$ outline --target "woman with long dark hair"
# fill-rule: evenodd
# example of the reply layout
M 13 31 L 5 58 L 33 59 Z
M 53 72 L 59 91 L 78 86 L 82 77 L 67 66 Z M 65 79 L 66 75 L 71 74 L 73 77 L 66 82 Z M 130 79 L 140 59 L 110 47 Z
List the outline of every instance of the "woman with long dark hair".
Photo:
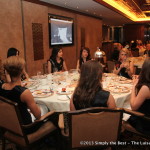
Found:
M 98 61 L 94 60 L 90 60 L 81 65 L 81 69 L 79 82 L 77 86 L 71 99 L 70 105 L 70 109 L 73 110 L 86 108 L 91 107 L 105 107 L 114 108 L 116 107 L 114 99 L 110 92 L 103 90 L 101 83 L 102 79 L 102 67 Z
M 52 53 L 48 61 L 48 73 L 59 72 L 64 70 L 67 71 L 67 67 L 65 62 L 63 58 L 62 59 L 63 53 L 62 48 L 58 47 L 54 47 L 52 50 Z
M 77 60 L 77 65 L 76 69 L 80 69 L 82 64 L 89 60 L 91 60 L 90 49 L 86 47 L 82 47 L 80 51 L 80 56 L 78 62 Z
M 133 79 L 134 83 L 132 90 L 131 96 L 130 103 L 132 110 L 135 110 L 139 112 L 143 113 L 147 116 L 150 116 L 150 68 L 150 59 L 146 59 L 142 67 L 141 72 L 138 78 Z M 145 134 L 146 134 L 150 135 L 150 122 L 148 122 L 140 118 L 133 116 L 131 116 L 129 120 L 128 120 L 131 125 L 136 128 L 136 130 Z
M 9 48 L 7 52 L 7 58 L 14 56 L 19 56 L 19 52 L 20 54 L 19 50 L 16 50 L 18 49 L 11 47 L 13 48 Z M 22 80 L 27 79 L 28 81 L 29 77 L 26 71 L 25 72 L 25 67 L 22 73 Z M 5 71 L 6 79 L 7 82 L 11 82 L 10 75 L 6 72 L 8 71 Z

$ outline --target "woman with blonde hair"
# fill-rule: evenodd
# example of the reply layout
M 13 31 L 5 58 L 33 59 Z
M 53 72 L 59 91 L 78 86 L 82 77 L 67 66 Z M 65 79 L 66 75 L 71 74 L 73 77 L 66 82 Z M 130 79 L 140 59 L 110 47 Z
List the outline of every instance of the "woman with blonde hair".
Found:
M 11 82 L 7 83 L 0 83 L 0 96 L 2 96 L 14 102 L 18 103 L 19 110 L 22 118 L 23 124 L 26 125 L 32 123 L 32 119 L 30 114 L 28 110 L 29 109 L 36 119 L 39 119 L 41 116 L 41 111 L 37 104 L 35 102 L 31 92 L 30 91 L 30 90 L 25 87 L 22 87 L 21 82 L 21 76 L 23 72 L 25 66 L 25 62 L 24 59 L 17 56 L 12 56 L 3 61 L 3 64 L 4 68 L 10 76 L 11 80 Z M 38 129 L 41 126 L 37 126 L 29 130 L 27 130 L 24 132 L 31 133 Z M 52 125 L 54 128 L 55 130 L 55 125 L 57 125 L 54 120 L 55 120 L 55 118 L 54 117 Z M 57 118 L 56 118 L 56 122 L 58 122 Z
M 114 71 L 113 71 L 114 73 L 119 75 L 122 76 L 126 77 L 127 78 L 131 78 L 134 73 L 134 67 L 133 62 L 128 59 L 129 53 L 129 51 L 125 48 L 124 48 L 120 51 L 119 56 L 119 58 L 117 62 L 115 64 Z

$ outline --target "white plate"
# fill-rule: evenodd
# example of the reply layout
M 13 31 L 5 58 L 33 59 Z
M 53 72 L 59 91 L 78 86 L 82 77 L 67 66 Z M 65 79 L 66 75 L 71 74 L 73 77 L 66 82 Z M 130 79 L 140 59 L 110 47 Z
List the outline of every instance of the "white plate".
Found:
M 130 92 L 130 89 L 128 87 L 122 86 L 108 86 L 107 88 L 110 92 L 115 93 L 126 93 Z
M 52 91 L 48 89 L 41 89 L 37 90 L 34 90 L 32 93 L 33 97 L 43 98 L 44 97 L 48 97 L 52 95 L 53 95 L 53 91 Z

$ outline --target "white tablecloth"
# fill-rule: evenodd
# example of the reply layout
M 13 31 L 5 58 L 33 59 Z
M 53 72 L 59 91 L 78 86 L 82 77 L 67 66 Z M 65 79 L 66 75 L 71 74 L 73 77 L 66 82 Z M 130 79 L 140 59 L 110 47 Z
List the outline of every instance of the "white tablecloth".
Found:
M 67 95 L 60 95 L 55 92 L 57 91 L 54 91 L 54 94 L 48 97 L 38 98 L 36 97 L 35 99 L 36 103 L 41 104 L 45 104 L 48 108 L 49 110 L 53 110 L 59 112 L 65 111 L 69 111 L 70 109 L 70 99 L 67 97 Z M 131 93 L 131 91 L 127 93 L 116 93 L 118 94 L 111 93 L 114 97 L 116 104 L 117 107 L 124 108 L 130 108 L 129 101 Z M 46 88 L 47 85 L 41 85 L 37 88 L 40 89 Z M 127 84 L 120 84 L 122 87 L 122 85 L 125 86 L 130 87 L 133 85 Z M 109 79 L 109 82 L 113 82 L 115 81 L 110 81 Z M 70 98 L 71 96 L 72 95 L 68 95 Z M 115 84 L 118 85 L 118 84 L 119 83 Z M 59 86 L 58 84 L 58 86 L 57 89 Z

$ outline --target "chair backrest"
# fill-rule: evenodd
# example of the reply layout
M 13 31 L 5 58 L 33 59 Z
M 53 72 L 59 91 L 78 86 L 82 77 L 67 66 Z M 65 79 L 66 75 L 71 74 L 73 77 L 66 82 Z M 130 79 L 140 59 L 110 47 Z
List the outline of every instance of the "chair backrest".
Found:
M 0 128 L 4 128 L 4 129 L 14 133 L 18 135 L 22 136 L 24 135 L 21 125 L 21 120 L 18 108 L 18 104 L 9 100 L 5 98 L 0 96 Z
M 43 74 L 47 74 L 48 72 L 48 65 L 49 64 L 45 63 L 43 65 Z
M 114 70 L 115 62 L 113 61 L 107 61 L 108 71 L 110 73 Z
M 139 57 L 139 51 L 131 51 L 133 57 Z
M 108 144 L 112 144 L 109 142 L 115 142 L 119 139 L 118 138 L 120 132 L 122 119 L 123 114 L 123 110 L 121 109 L 111 109 L 99 107 L 97 107 L 93 108 L 84 109 L 77 111 L 73 112 L 69 112 L 69 134 L 71 141 L 70 146 L 71 144 L 71 148 L 75 148 L 92 147 L 103 146 L 99 144 L 97 145 L 96 145 L 95 141 L 103 142 L 107 142 Z M 83 142 L 93 142 L 87 144 Z

